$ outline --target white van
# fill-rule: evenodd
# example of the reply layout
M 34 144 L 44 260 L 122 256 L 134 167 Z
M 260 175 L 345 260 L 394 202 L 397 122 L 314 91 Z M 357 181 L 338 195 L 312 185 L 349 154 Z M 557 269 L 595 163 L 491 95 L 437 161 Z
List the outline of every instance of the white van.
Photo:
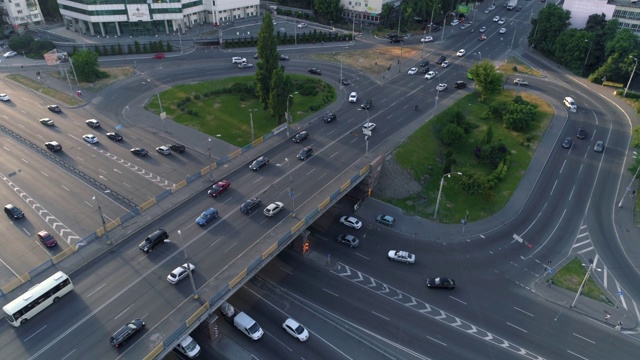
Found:
M 176 347 L 179 352 L 185 355 L 190 358 L 196 358 L 200 354 L 201 348 L 193 338 L 188 335 L 184 338 L 180 342 Z
M 576 112 L 577 110 L 577 106 L 574 100 L 570 97 L 565 97 L 563 103 L 564 101 L 565 106 L 567 106 L 571 112 Z
M 261 338 L 264 333 L 258 323 L 249 316 L 243 312 L 239 312 L 234 319 L 234 323 L 235 327 L 239 329 L 253 340 L 257 340 Z

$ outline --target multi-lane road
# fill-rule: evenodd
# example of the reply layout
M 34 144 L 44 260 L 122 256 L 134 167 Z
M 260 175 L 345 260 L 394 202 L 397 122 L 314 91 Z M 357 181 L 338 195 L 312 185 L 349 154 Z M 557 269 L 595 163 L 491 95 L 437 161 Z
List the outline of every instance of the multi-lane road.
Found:
M 380 254 L 389 249 L 381 238 L 372 250 L 365 242 L 357 256 L 338 250 L 347 267 L 403 292 L 403 296 L 447 312 L 441 319 L 379 294 L 373 295 L 338 271 L 326 272 L 318 283 L 335 283 L 334 293 L 350 294 L 342 316 L 366 328 L 383 329 L 384 336 L 420 354 L 431 354 L 437 358 L 450 354 L 463 329 L 465 343 L 472 341 L 478 350 L 457 349 L 456 358 L 468 358 L 477 351 L 493 358 L 511 358 L 520 351 L 546 358 L 565 358 L 567 348 L 604 356 L 610 353 L 595 342 L 582 344 L 580 338 L 627 341 L 570 313 L 563 322 L 551 321 L 558 311 L 534 300 L 519 286 L 536 279 L 527 269 L 539 268 L 541 262 L 569 252 L 586 218 L 593 233 L 611 234 L 604 205 L 591 212 L 590 204 L 607 204 L 614 198 L 622 167 L 622 145 L 628 138 L 628 129 L 612 120 L 619 109 L 604 101 L 593 101 L 586 89 L 581 93 L 553 80 L 531 80 L 531 89 L 562 96 L 547 99 L 557 105 L 557 118 L 541 144 L 541 172 L 524 178 L 537 183 L 524 208 L 509 224 L 487 232 L 469 235 L 470 242 L 456 245 L 446 251 L 431 244 L 407 239 L 397 241 L 418 254 L 419 262 L 410 270 L 400 264 L 389 264 Z M 382 142 L 402 135 L 402 129 L 425 116 L 409 110 L 418 102 L 425 109 L 435 106 L 436 80 L 402 74 L 384 86 L 358 73 L 347 74 L 361 98 L 374 98 L 374 107 L 368 113 L 357 110 L 357 105 L 338 103 L 333 106 L 339 118 L 329 125 L 316 120 L 307 127 L 312 137 L 299 146 L 286 141 L 266 152 L 272 163 L 256 173 L 244 168 L 226 175 L 233 188 L 214 201 L 203 192 L 139 232 L 143 234 L 161 226 L 169 231 L 171 241 L 146 256 L 137 249 L 137 238 L 73 275 L 77 291 L 29 323 L 12 331 L 6 323 L 2 336 L 2 352 L 17 358 L 141 358 L 192 314 L 200 304 L 192 299 L 189 282 L 171 286 L 164 278 L 174 268 L 184 262 L 182 246 L 196 267 L 195 284 L 206 300 L 244 267 L 235 258 L 255 259 L 269 241 L 288 230 L 295 221 L 286 216 L 292 205 L 287 198 L 288 188 L 295 188 L 297 213 L 306 214 L 318 204 L 314 196 L 344 170 L 364 157 L 365 145 L 360 127 L 368 118 L 378 125 L 368 143 L 372 158 Z M 186 81 L 207 73 L 210 78 L 229 76 L 229 55 L 198 54 L 188 59 L 168 59 L 162 64 L 140 64 L 141 72 L 122 83 L 124 87 L 106 90 L 93 107 L 67 111 L 61 116 L 47 113 L 44 102 L 12 86 L 13 100 L 3 124 L 37 145 L 56 135 L 65 150 L 59 156 L 136 202 L 152 196 L 202 167 L 207 156 L 189 152 L 165 157 L 154 153 L 146 158 L 135 158 L 128 148 L 142 145 L 150 150 L 165 143 L 139 125 L 131 115 L 156 87 Z M 56 168 L 48 159 L 16 155 L 0 172 L 5 175 L 26 167 L 32 176 L 13 175 L 9 179 L 48 207 L 51 213 L 74 230 L 100 226 L 92 196 L 102 196 L 83 181 Z M 443 54 L 454 60 L 451 67 L 440 71 L 440 81 L 450 84 L 463 78 L 473 58 L 453 56 L 460 47 L 485 58 L 501 59 L 511 43 L 492 34 L 484 43 L 460 31 L 447 34 L 448 42 L 427 50 L 428 58 Z M 148 325 L 142 335 L 118 352 L 110 348 L 107 340 L 113 331 L 133 317 L 143 317 Z M 260 196 L 265 204 L 275 201 L 285 202 L 285 211 L 271 220 L 258 212 L 248 216 L 239 213 L 238 206 L 250 196 Z M 445 270 L 461 284 L 454 294 L 424 292 L 424 277 Z M 577 142 L 569 152 L 559 148 L 558 139 L 574 133 L 577 122 L 588 126 L 589 139 Z M 193 223 L 197 215 L 211 205 L 220 211 L 222 217 L 203 230 Z M 558 103 L 566 94 L 574 97 L 580 105 L 578 113 L 569 115 Z M 123 123 L 125 144 L 111 143 L 103 134 Z M 40 179 L 56 174 L 69 182 L 51 181 L 57 188 L 54 201 Z M 297 58 L 287 64 L 287 71 L 304 72 L 315 63 Z M 316 152 L 311 159 L 302 163 L 294 158 L 302 146 L 312 146 Z M 21 155 L 30 150 L 15 140 L 5 139 L 5 149 Z M 324 78 L 337 79 L 340 73 L 339 64 L 322 64 Z M 608 147 L 604 155 L 591 152 L 593 139 L 606 140 Z M 480 339 L 474 327 L 510 344 L 505 351 L 497 341 Z M 117 215 L 127 209 L 105 198 L 105 212 Z M 422 329 L 425 323 L 439 334 L 425 339 L 410 329 Z M 101 141 L 96 147 L 82 142 L 82 134 L 95 133 Z M 91 117 L 100 120 L 104 129 L 95 132 L 83 123 Z M 511 241 L 515 232 L 535 246 L 529 249 Z M 56 128 L 45 128 L 36 120 L 46 116 L 56 120 Z M 440 94 L 439 106 L 445 108 L 453 89 Z M 403 320 L 401 325 L 390 324 L 395 315 Z M 615 248 L 601 256 L 614 259 Z M 84 219 L 77 213 L 84 214 L 88 225 L 74 225 Z M 161 185 L 146 173 L 167 181 Z M 44 227 L 44 219 L 30 227 Z M 618 349 L 621 358 L 630 355 Z M 638 346 L 629 343 L 630 353 Z M 614 176 L 600 176 L 605 171 Z

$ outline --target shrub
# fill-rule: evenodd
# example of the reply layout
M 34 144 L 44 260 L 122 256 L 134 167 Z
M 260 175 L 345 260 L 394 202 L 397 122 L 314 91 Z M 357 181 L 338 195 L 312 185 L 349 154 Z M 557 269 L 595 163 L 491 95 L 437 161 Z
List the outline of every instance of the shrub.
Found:
M 191 102 L 191 100 L 192 100 L 190 96 L 186 96 L 183 100 L 186 104 L 187 103 Z
M 200 94 L 195 94 L 194 97 L 195 100 L 200 100 L 201 96 Z

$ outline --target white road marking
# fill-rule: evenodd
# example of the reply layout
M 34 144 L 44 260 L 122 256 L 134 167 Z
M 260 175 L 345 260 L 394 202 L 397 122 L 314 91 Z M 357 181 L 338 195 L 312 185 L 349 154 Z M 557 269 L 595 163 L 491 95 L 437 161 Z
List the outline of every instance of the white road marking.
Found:
M 467 303 L 463 301 L 452 296 L 449 296 L 450 298 L 455 300 L 465 305 L 469 305 Z
M 30 336 L 25 339 L 24 341 L 27 341 L 36 335 L 47 327 L 47 325 L 45 325 Z
M 87 297 L 89 297 L 93 295 L 95 293 L 101 289 L 105 286 L 107 285 L 105 284 L 102 285 L 92 292 L 88 294 L 87 293 Z
M 567 350 L 567 352 L 582 359 L 587 360 L 588 360 L 588 358 L 581 356 L 569 350 Z
M 571 333 L 575 336 L 580 338 L 593 344 L 595 344 L 595 342 L 591 340 L 577 334 L 575 333 Z
M 374 311 L 370 311 L 374 314 L 386 320 L 390 320 L 390 319 Z
M 534 315 L 523 310 L 516 307 L 513 308 L 515 309 L 532 317 L 534 316 Z
M 337 297 L 338 297 L 340 296 L 328 290 L 323 288 L 323 292 L 324 291 L 328 293 Z
M 447 346 L 447 344 L 438 340 L 435 339 L 428 336 L 425 336 L 429 339 L 440 344 L 444 346 Z
M 523 332 L 527 333 L 527 331 L 523 329 L 508 322 L 507 323 L 507 324 Z

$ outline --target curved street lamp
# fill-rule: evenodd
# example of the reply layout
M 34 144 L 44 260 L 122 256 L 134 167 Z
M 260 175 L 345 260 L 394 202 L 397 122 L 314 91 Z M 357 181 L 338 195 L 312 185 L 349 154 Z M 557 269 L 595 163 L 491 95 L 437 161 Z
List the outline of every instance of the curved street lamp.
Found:
M 442 190 L 444 182 L 445 177 L 451 177 L 452 174 L 462 175 L 462 173 L 460 172 L 451 172 L 446 174 L 441 178 L 441 179 L 439 191 L 437 199 L 437 201 L 434 216 L 434 220 L 436 220 L 440 201 L 441 197 Z

